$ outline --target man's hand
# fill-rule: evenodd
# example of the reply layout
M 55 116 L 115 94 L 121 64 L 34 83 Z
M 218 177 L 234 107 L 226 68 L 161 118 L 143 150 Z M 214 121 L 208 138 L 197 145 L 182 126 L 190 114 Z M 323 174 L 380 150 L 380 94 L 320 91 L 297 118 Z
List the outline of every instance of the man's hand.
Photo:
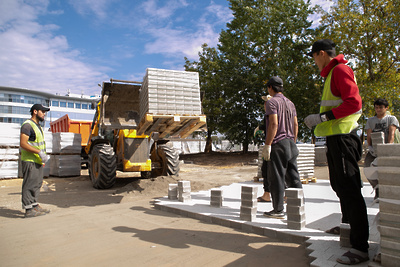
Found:
M 262 157 L 265 161 L 269 161 L 270 160 L 271 146 L 272 145 L 264 145 L 262 153 Z
M 368 146 L 368 148 L 369 152 L 372 156 L 377 157 L 377 156 L 374 150 L 373 146 Z
M 312 127 L 317 125 L 322 122 L 320 114 L 319 113 L 317 114 L 312 114 L 306 117 L 304 121 L 306 125 L 309 129 L 312 129 Z
M 49 160 L 49 156 L 45 153 L 46 152 L 40 151 L 38 154 L 41 159 L 43 164 L 47 162 Z

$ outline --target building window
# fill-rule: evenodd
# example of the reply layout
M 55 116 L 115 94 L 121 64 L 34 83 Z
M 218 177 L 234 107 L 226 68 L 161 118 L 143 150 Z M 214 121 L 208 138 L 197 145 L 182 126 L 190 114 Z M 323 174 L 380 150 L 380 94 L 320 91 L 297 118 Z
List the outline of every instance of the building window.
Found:
M 59 105 L 59 101 L 54 101 L 53 99 L 52 104 L 52 106 L 58 107 Z
M 74 108 L 74 103 L 70 102 L 67 103 L 68 107 L 69 108 Z
M 82 105 L 82 109 L 88 109 L 88 104 L 87 103 L 83 103 Z
M 66 107 L 66 102 L 64 101 L 60 101 L 60 107 Z
M 77 109 L 81 109 L 81 103 L 75 103 L 75 108 Z

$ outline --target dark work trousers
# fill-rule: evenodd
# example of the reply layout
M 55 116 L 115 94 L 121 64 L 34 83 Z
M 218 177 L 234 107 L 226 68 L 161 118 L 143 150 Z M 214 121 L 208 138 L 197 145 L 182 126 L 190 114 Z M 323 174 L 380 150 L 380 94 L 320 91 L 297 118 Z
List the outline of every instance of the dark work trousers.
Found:
M 327 157 L 331 187 L 336 193 L 339 198 L 342 212 L 342 222 L 350 224 L 350 241 L 353 248 L 364 252 L 368 251 L 369 228 L 367 211 L 365 202 L 361 192 L 362 184 L 358 162 L 361 158 L 362 152 L 362 146 L 360 138 L 354 133 L 349 134 L 329 136 L 327 138 Z
M 270 161 L 268 161 L 268 166 L 267 175 L 274 211 L 278 212 L 283 211 L 284 207 L 284 201 L 285 179 L 286 181 L 287 187 L 296 188 L 302 188 L 302 184 L 299 175 L 297 167 L 297 159 L 299 152 L 295 143 L 292 139 L 284 139 L 271 145 L 271 152 Z
M 38 199 L 43 180 L 43 165 L 39 164 L 33 162 L 21 161 L 22 165 L 23 180 L 22 187 L 22 205 L 23 209 L 29 209 L 38 204 Z
M 269 187 L 268 178 L 267 180 L 268 161 L 263 160 L 262 167 L 261 165 L 261 170 L 263 181 L 263 186 L 264 192 L 270 192 Z M 285 180 L 288 179 L 288 175 L 286 173 Z M 286 184 L 285 187 L 286 188 L 287 188 Z
M 261 165 L 261 170 L 263 181 L 263 186 L 264 192 L 270 192 L 269 187 L 267 176 L 267 172 L 268 168 L 267 169 L 268 163 L 268 162 L 264 160 L 263 159 L 262 167 Z

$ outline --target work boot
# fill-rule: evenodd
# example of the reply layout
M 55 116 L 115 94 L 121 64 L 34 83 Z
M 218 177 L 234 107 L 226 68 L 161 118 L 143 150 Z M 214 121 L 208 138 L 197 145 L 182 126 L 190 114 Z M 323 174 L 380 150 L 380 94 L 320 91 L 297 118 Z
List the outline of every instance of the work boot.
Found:
M 35 206 L 32 207 L 38 211 L 45 213 L 50 213 L 50 211 L 51 210 L 47 209 L 42 208 L 39 204 Z
M 282 211 L 276 211 L 272 210 L 268 212 L 264 212 L 263 215 L 263 216 L 271 218 L 282 219 L 284 219 L 285 215 L 282 209 Z
M 30 209 L 26 209 L 25 218 L 34 217 L 45 215 L 46 215 L 46 213 L 36 210 L 38 209 L 32 208 Z

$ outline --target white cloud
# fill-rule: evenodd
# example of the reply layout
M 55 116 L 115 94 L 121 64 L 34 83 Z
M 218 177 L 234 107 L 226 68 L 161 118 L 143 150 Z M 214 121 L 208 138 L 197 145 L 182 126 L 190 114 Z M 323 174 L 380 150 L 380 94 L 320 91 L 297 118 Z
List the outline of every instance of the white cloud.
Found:
M 168 18 L 173 15 L 176 10 L 177 9 L 188 6 L 187 2 L 184 0 L 172 0 L 165 2 L 161 2 L 166 4 L 162 7 L 158 7 L 157 4 L 161 1 L 153 0 L 148 0 L 143 3 L 142 6 L 143 9 L 146 14 L 152 17 L 160 19 L 164 19 Z
M 334 3 L 334 1 L 332 0 L 311 0 L 311 4 L 313 5 L 317 5 L 321 6 L 323 10 L 328 11 L 329 11 L 329 9 Z
M 145 52 L 150 54 L 161 53 L 168 57 L 172 57 L 185 56 L 192 60 L 198 58 L 198 52 L 201 51 L 201 45 L 205 43 L 212 47 L 217 45 L 220 32 L 220 30 L 228 21 L 232 19 L 232 13 L 230 9 L 211 2 L 210 6 L 207 7 L 206 11 L 197 22 L 191 21 L 186 21 L 187 24 L 193 23 L 192 27 L 195 31 L 191 29 L 182 27 L 178 28 L 173 28 L 168 24 L 167 26 L 158 28 L 152 28 L 148 30 L 149 33 L 155 40 L 146 44 L 145 47 Z M 216 25 L 222 25 L 219 29 Z M 155 3 L 155 1 L 151 0 L 150 2 Z
M 81 93 L 82 91 L 88 94 L 98 91 L 97 84 L 104 75 L 90 66 L 82 62 L 77 58 L 80 54 L 78 50 L 74 50 L 69 47 L 66 37 L 61 35 L 56 36 L 52 32 L 59 27 L 53 24 L 43 25 L 39 24 L 37 20 L 39 13 L 46 11 L 48 1 L 37 1 L 35 6 L 28 5 L 21 1 L 1 1 L 0 9 L 8 12 L 2 12 L 9 14 L 6 18 L 4 16 L 0 21 L 0 44 L 1 42 L 0 51 L 0 77 L 1 85 L 14 87 L 31 89 L 55 93 L 57 92 L 64 93 L 69 89 L 74 93 Z
M 106 19 L 108 15 L 107 12 L 107 7 L 112 4 L 116 0 L 69 0 L 69 3 L 74 7 L 77 12 L 78 13 L 84 16 L 85 15 L 92 13 L 93 14 L 100 19 Z
M 317 5 L 321 6 L 321 7 L 324 11 L 328 12 L 330 8 L 334 3 L 334 1 L 332 0 L 311 0 L 311 4 L 312 6 Z M 317 14 L 316 14 L 309 17 L 310 20 L 313 21 L 312 27 L 316 27 L 320 24 L 319 20 L 320 22 L 321 15 Z
M 210 5 L 208 6 L 207 11 L 212 14 L 216 14 L 215 15 L 218 19 L 220 23 L 226 23 L 234 18 L 231 10 L 229 8 L 219 5 L 216 4 L 212 1 Z

